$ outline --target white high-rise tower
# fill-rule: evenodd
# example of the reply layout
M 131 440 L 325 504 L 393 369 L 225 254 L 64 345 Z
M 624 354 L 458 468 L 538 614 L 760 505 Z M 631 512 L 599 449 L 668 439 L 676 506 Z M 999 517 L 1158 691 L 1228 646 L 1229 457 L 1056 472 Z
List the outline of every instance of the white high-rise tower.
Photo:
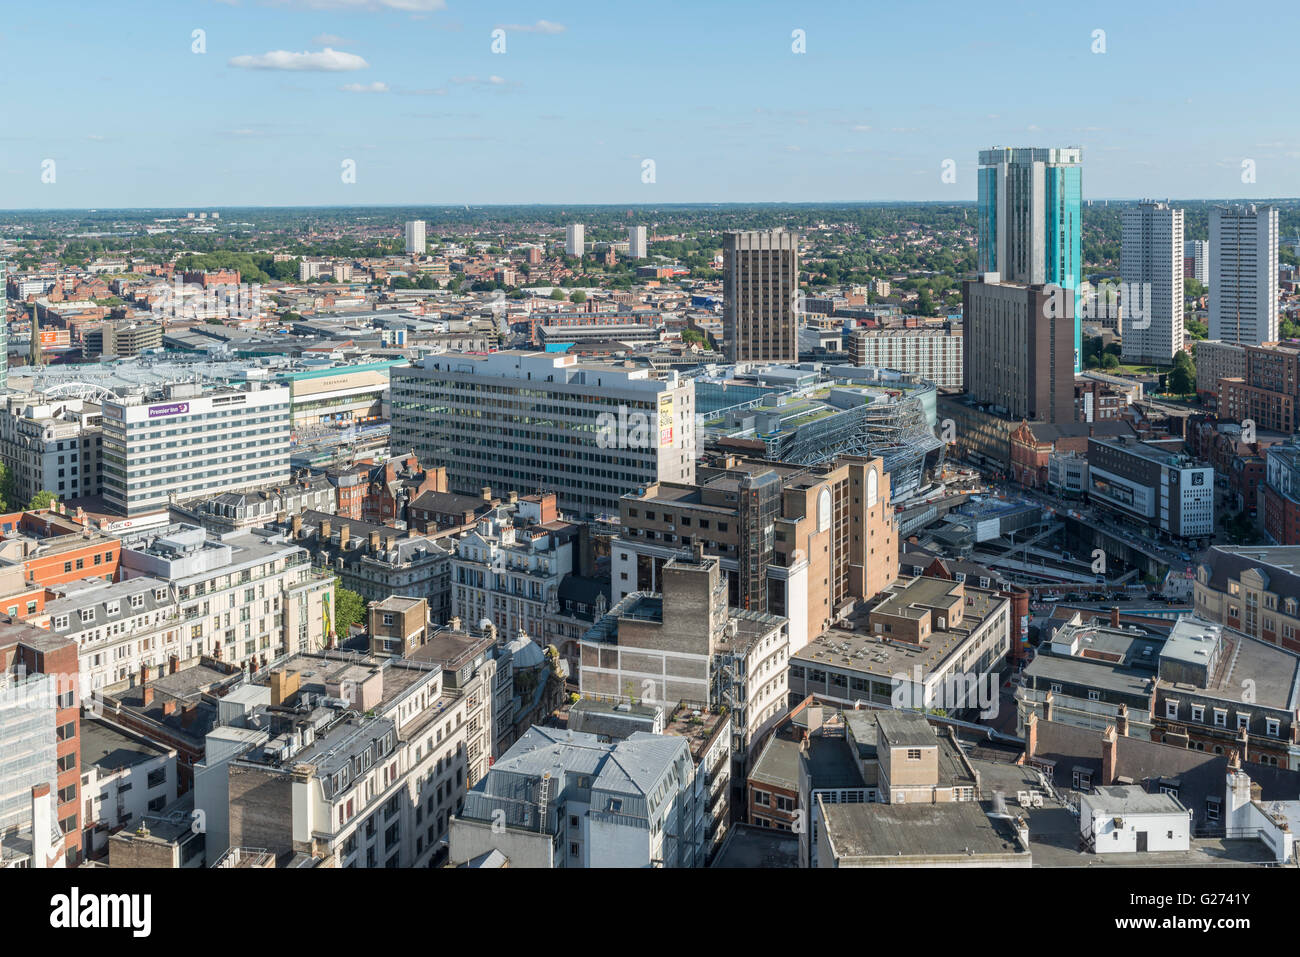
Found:
M 425 221 L 416 220 L 407 222 L 405 228 L 405 250 L 408 255 L 424 255 L 426 251 L 426 244 Z
M 647 232 L 645 226 L 634 226 L 629 228 L 629 256 L 633 259 L 643 259 L 647 257 L 648 250 L 647 241 Z
M 573 257 L 581 257 L 585 251 L 585 227 L 581 224 L 571 224 L 566 227 L 566 234 L 565 249 L 566 255 Z
M 1183 253 L 1184 239 L 1183 211 L 1161 203 L 1145 202 L 1124 210 L 1122 224 L 1121 268 L 1123 317 L 1122 332 L 1122 358 L 1126 363 L 1168 365 L 1184 341 Z
M 1278 340 L 1278 282 L 1279 227 L 1277 207 L 1250 205 L 1216 206 L 1210 212 L 1210 243 L 1209 338 L 1244 345 L 1255 345 Z

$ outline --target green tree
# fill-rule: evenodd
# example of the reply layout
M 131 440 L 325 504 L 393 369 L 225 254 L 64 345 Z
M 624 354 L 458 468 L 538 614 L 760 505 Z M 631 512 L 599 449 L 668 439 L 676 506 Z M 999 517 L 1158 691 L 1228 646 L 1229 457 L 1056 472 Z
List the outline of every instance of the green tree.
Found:
M 1180 350 L 1173 356 L 1173 368 L 1168 376 L 1166 384 L 1170 392 L 1180 395 L 1186 395 L 1195 391 L 1196 377 L 1196 371 L 1193 359 L 1187 352 Z
M 54 493 L 47 490 L 43 490 L 36 493 L 26 507 L 27 510 L 36 510 L 49 508 L 57 499 Z
M 3 464 L 4 463 L 0 463 L 0 511 L 8 512 L 9 508 L 9 502 L 15 500 L 13 476 Z
M 560 288 L 556 287 L 552 291 L 550 298 L 555 301 L 562 301 L 566 299 L 564 292 Z
M 584 303 L 587 298 L 587 293 L 581 290 L 575 290 L 569 298 L 572 303 Z
M 355 624 L 365 624 L 367 604 L 364 598 L 359 594 L 342 586 L 337 576 L 334 580 L 334 626 L 336 634 L 342 639 L 348 636 L 351 626 Z

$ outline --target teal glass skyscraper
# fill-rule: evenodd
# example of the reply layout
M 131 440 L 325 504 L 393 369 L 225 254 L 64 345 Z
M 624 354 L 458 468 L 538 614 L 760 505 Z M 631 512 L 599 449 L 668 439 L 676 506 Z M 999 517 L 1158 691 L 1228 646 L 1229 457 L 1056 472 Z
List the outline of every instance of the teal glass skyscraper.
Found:
M 1075 298 L 1075 372 L 1081 371 L 1081 327 L 1078 291 L 1081 280 L 1081 150 L 1077 148 L 998 148 L 980 151 L 978 181 L 978 265 L 981 273 L 998 273 L 1001 281 L 1027 284 L 1055 284 L 1073 293 Z

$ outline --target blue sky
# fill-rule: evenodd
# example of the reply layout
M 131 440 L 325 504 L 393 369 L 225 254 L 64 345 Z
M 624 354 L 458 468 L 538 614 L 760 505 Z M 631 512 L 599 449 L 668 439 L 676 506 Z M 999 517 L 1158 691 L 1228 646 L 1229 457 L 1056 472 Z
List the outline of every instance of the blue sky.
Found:
M 0 147 L 0 208 L 162 206 L 974 200 L 976 150 L 993 145 L 1082 145 L 1085 198 L 1270 198 L 1300 195 L 1300 128 L 1295 107 L 1294 3 L 952 3 L 575 0 L 508 2 L 481 0 L 53 0 L 37 4 L 6 3 L 0 16 L 0 69 L 7 97 Z M 491 52 L 495 28 L 506 29 L 506 53 Z M 956 161 L 956 183 L 940 180 L 944 159 Z M 1208 63 L 1226 50 L 1233 70 L 1221 73 Z M 1256 182 L 1242 183 L 1242 160 L 1255 160 Z M 791 52 L 795 29 L 805 31 L 807 53 Z M 1105 53 L 1092 53 L 1094 30 L 1105 30 Z M 356 182 L 342 182 L 343 161 L 355 161 Z M 642 183 L 643 160 L 654 160 L 655 182 Z M 42 183 L 42 163 L 53 159 L 54 183 Z M 202 30 L 206 53 L 192 53 L 194 30 Z M 308 65 L 361 68 L 333 70 L 265 68 Z

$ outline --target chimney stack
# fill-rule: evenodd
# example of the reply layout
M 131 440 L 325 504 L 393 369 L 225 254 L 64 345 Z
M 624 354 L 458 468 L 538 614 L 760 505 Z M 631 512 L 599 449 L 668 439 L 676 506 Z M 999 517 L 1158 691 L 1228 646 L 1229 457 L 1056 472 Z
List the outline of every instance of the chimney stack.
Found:
M 1120 627 L 1120 612 L 1118 606 L 1112 606 L 1110 610 L 1110 627 L 1117 629 Z
M 350 526 L 345 524 L 341 526 L 339 534 L 339 545 L 340 549 L 346 548 L 350 537 Z
M 1102 737 L 1102 783 L 1106 786 L 1114 785 L 1117 775 L 1117 735 L 1115 726 L 1107 726 Z
M 1117 734 L 1120 737 L 1126 737 L 1129 733 L 1129 721 L 1127 705 L 1122 703 L 1118 711 L 1116 724 Z
M 153 703 L 155 692 L 151 686 L 145 684 L 142 694 L 142 706 L 147 708 Z
M 1053 719 L 1054 703 L 1054 694 L 1050 689 L 1044 700 L 1044 720 L 1051 722 Z
M 1035 755 L 1037 743 L 1037 729 L 1038 717 L 1036 711 L 1031 711 L 1026 721 L 1025 728 L 1025 744 L 1024 742 L 1026 760 L 1032 759 Z
M 370 531 L 368 538 L 369 550 L 372 554 L 378 552 L 380 548 L 380 531 Z
M 330 520 L 326 519 L 321 521 L 320 525 L 319 536 L 320 542 L 324 544 L 330 541 L 332 533 L 332 526 Z
M 488 502 L 492 501 L 492 494 L 490 486 L 484 486 L 481 490 L 481 496 L 483 501 Z
M 295 540 L 302 536 L 302 518 L 301 514 L 295 514 L 292 519 L 292 535 Z

